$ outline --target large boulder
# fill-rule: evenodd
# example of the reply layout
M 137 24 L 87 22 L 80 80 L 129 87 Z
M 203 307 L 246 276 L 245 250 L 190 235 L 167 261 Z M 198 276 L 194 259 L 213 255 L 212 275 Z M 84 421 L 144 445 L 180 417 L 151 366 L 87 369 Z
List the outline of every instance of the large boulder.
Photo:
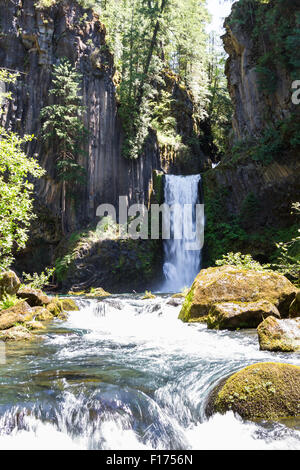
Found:
M 300 390 L 300 367 L 288 364 L 276 363 L 258 363 L 247 367 L 234 374 L 223 382 L 214 390 L 209 399 L 206 409 L 208 416 L 215 412 L 224 413 L 231 410 L 237 413 L 242 417 L 246 419 L 257 419 L 276 420 L 283 418 L 300 416 L 300 408 L 299 404 Z
M 203 317 L 207 316 L 212 306 L 219 303 L 232 302 L 255 302 L 263 300 L 267 301 L 275 305 L 279 311 L 282 317 L 288 316 L 290 304 L 295 298 L 297 290 L 293 284 L 284 276 L 275 272 L 269 271 L 260 271 L 243 269 L 233 266 L 222 266 L 202 270 L 196 278 L 186 298 L 179 316 L 180 319 L 186 322 L 192 322 L 203 321 Z
M 295 352 L 300 351 L 300 319 L 286 319 L 282 320 L 272 317 L 268 317 L 257 327 L 260 349 L 263 350 L 289 352 Z
M 62 307 L 64 311 L 78 311 L 79 309 L 79 308 L 74 300 L 70 298 L 64 298 L 60 299 L 60 300 L 62 304 Z
M 225 329 L 234 330 L 240 328 L 256 328 L 264 319 L 273 315 L 274 316 L 280 318 L 279 310 L 271 303 L 267 301 L 259 301 L 257 302 L 229 302 L 214 304 L 210 310 L 207 320 L 207 327 L 213 329 Z
M 32 309 L 34 313 L 33 316 L 33 318 L 37 321 L 47 321 L 53 319 L 53 315 L 51 314 L 49 310 L 43 307 L 33 307 Z
M 12 295 L 16 294 L 21 284 L 20 280 L 19 279 L 16 274 L 12 271 L 8 271 L 0 274 L 0 300 L 6 294 Z
M 4 330 L 13 327 L 17 323 L 23 323 L 32 319 L 33 312 L 31 308 L 26 301 L 20 301 L 14 306 L 8 309 L 0 311 L 0 330 Z
M 300 317 L 300 291 L 298 291 L 296 295 L 296 297 L 293 301 L 290 306 L 289 313 L 290 318 L 293 318 Z
M 18 290 L 17 297 L 26 300 L 27 302 L 31 307 L 42 306 L 48 305 L 51 301 L 51 299 L 39 289 L 35 289 L 25 286 Z
M 63 304 L 61 300 L 57 297 L 53 298 L 51 298 L 51 302 L 50 303 L 46 305 L 46 309 L 50 312 L 52 316 L 59 317 L 60 315 L 63 311 Z
M 14 327 L 13 327 L 4 331 L 0 331 L 0 340 L 3 341 L 26 341 L 31 340 L 34 336 L 33 334 L 28 331 L 28 329 L 23 326 L 19 325 Z

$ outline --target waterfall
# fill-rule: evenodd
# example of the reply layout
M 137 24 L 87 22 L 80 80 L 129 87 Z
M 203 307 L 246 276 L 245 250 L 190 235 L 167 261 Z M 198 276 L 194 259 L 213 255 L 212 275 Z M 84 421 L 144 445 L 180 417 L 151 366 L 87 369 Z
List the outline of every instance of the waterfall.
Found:
M 170 222 L 170 229 L 171 238 L 164 240 L 164 261 L 163 270 L 165 278 L 165 282 L 163 288 L 164 292 L 170 292 L 179 291 L 185 287 L 189 287 L 200 269 L 201 259 L 201 250 L 188 250 L 188 242 L 195 240 L 195 236 L 191 239 L 185 231 L 185 227 L 191 232 L 195 234 L 196 230 L 196 204 L 200 203 L 199 189 L 201 181 L 201 175 L 184 176 L 166 175 L 164 187 L 164 201 L 170 207 L 176 204 L 182 210 L 171 211 Z M 191 207 L 190 216 L 182 211 L 185 205 Z M 180 240 L 176 235 L 179 226 L 182 234 Z M 202 215 L 201 226 L 204 227 L 204 215 Z

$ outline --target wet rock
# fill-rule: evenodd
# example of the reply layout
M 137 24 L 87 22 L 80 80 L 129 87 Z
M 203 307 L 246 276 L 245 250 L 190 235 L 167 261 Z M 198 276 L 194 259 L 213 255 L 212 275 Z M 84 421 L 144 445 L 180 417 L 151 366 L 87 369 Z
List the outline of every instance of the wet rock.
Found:
M 5 272 L 0 274 L 0 300 L 6 294 L 12 295 L 16 294 L 21 284 L 20 280 L 19 279 L 16 274 L 12 271 L 7 271 Z
M 168 305 L 176 307 L 183 304 L 184 300 L 184 297 L 173 297 L 169 299 L 166 303 L 166 305 Z
M 185 293 L 177 293 L 172 295 L 172 298 L 180 298 L 184 299 L 187 293 L 187 292 Z
M 62 306 L 63 310 L 68 311 L 78 311 L 79 309 L 79 308 L 74 300 L 70 298 L 64 298 L 60 299 Z
M 273 315 L 274 316 L 280 318 L 279 310 L 274 305 L 267 301 L 259 301 L 257 302 L 233 302 L 219 303 L 212 306 L 207 319 L 207 326 L 211 329 L 228 329 L 233 330 L 243 328 L 255 328 L 266 318 Z
M 102 288 L 97 288 L 95 289 L 91 289 L 91 290 L 87 295 L 86 293 L 86 297 L 106 297 L 112 295 L 108 292 L 107 292 Z
M 142 296 L 142 300 L 146 300 L 155 299 L 156 297 L 155 295 L 148 291 L 145 291 L 145 293 L 143 297 Z
M 40 321 L 31 320 L 33 321 L 26 322 L 25 325 L 29 330 L 42 330 L 46 328 Z
M 51 301 L 51 299 L 39 289 L 35 289 L 28 287 L 25 286 L 18 290 L 17 297 L 26 300 L 27 302 L 31 307 L 42 306 L 49 304 Z
M 216 412 L 223 414 L 231 409 L 245 419 L 253 419 L 276 420 L 283 418 L 300 416 L 300 406 L 299 402 L 300 390 L 300 367 L 288 364 L 280 363 L 258 363 L 247 367 L 239 371 L 224 381 L 214 390 L 209 398 L 206 410 L 208 416 Z
M 293 302 L 292 302 L 289 310 L 289 314 L 290 318 L 293 318 L 300 317 L 300 291 L 298 291 L 296 297 Z
M 17 323 L 22 323 L 26 321 L 30 321 L 32 318 L 33 312 L 31 308 L 26 301 L 20 301 L 19 303 L 8 309 L 0 311 L 0 330 L 4 330 L 9 328 L 13 326 Z
M 47 305 L 46 304 L 46 309 L 49 311 L 52 316 L 58 317 L 63 311 L 63 305 L 61 301 L 57 298 L 51 298 L 51 302 Z
M 293 284 L 284 276 L 275 272 L 269 271 L 260 271 L 243 269 L 233 266 L 222 266 L 220 267 L 210 268 L 200 271 L 187 295 L 179 316 L 180 319 L 186 322 L 195 322 L 200 321 L 209 314 L 210 310 L 215 304 L 229 302 L 250 302 L 267 301 L 275 305 L 283 318 L 289 315 L 289 306 L 296 296 L 297 290 Z
M 42 307 L 35 307 L 31 310 L 33 310 L 33 316 L 36 321 L 47 321 L 52 319 L 53 317 L 53 316 L 46 308 Z
M 277 351 L 288 352 L 300 352 L 300 319 L 288 319 L 280 320 L 273 317 L 269 317 L 260 324 L 257 329 L 260 347 L 261 350 Z
M 29 332 L 28 329 L 23 326 L 19 325 L 5 330 L 0 332 L 0 340 L 3 341 L 25 341 L 30 340 L 35 336 Z

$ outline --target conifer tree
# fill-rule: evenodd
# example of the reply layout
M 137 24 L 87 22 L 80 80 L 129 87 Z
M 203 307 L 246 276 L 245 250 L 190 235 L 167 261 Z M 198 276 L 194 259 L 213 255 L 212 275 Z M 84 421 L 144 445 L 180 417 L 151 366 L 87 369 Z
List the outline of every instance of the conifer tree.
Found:
M 63 232 L 65 232 L 65 222 L 67 191 L 71 189 L 74 183 L 83 183 L 85 178 L 85 169 L 78 162 L 78 158 L 82 151 L 82 145 L 86 135 L 86 130 L 84 126 L 83 119 L 84 108 L 81 104 L 82 98 L 80 95 L 80 84 L 81 76 L 67 59 L 63 59 L 59 64 L 54 66 L 52 86 L 49 93 L 54 97 L 55 104 L 47 106 L 42 109 L 41 115 L 44 120 L 42 129 L 44 139 L 51 144 L 55 154 L 57 171 L 62 183 L 61 188 L 61 203 L 62 225 Z

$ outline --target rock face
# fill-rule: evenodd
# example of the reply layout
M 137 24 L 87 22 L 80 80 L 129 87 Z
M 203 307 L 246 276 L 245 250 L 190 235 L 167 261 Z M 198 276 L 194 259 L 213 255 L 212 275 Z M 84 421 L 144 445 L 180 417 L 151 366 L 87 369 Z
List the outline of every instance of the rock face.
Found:
M 261 79 L 257 65 L 257 61 L 262 52 L 263 43 L 257 44 L 252 32 L 256 25 L 255 11 L 252 17 L 247 19 L 241 2 L 236 2 L 233 6 L 232 14 L 225 20 L 226 33 L 223 37 L 224 47 L 229 56 L 226 66 L 226 73 L 229 84 L 229 89 L 234 106 L 233 128 L 237 138 L 241 139 L 249 135 L 260 135 L 261 131 L 267 124 L 266 115 L 274 123 L 290 113 L 295 107 L 291 99 L 291 86 L 292 80 L 288 70 L 278 63 L 276 70 L 277 86 L 272 94 L 260 86 Z M 270 50 L 272 46 L 271 30 L 269 38 L 265 33 L 263 39 L 265 46 L 270 44 Z M 290 11 L 284 13 L 292 16 L 297 9 L 297 4 L 290 5 Z M 235 15 L 243 17 L 244 21 L 235 21 Z
M 3 295 L 7 294 L 11 295 L 15 295 L 20 287 L 21 283 L 16 274 L 12 271 L 6 271 L 8 272 L 1 273 L 0 276 L 0 299 L 2 299 Z
M 49 304 L 52 300 L 39 289 L 35 289 L 28 287 L 25 286 L 18 290 L 17 295 L 18 298 L 26 300 L 28 304 L 32 307 L 43 306 Z
M 229 302 L 252 302 L 267 301 L 274 305 L 283 317 L 288 315 L 290 305 L 296 295 L 297 290 L 290 281 L 283 276 L 277 273 L 269 271 L 259 271 L 242 269 L 234 266 L 220 266 L 222 267 L 210 268 L 200 271 L 187 295 L 182 309 L 180 313 L 179 318 L 186 322 L 194 322 L 200 321 L 209 314 L 212 307 L 216 304 L 223 304 Z M 257 311 L 254 307 L 253 314 L 257 320 Z
M 27 328 L 23 327 L 24 326 L 19 325 L 0 332 L 0 340 L 3 341 L 26 341 L 30 340 L 34 338 L 34 335 L 30 333 Z
M 206 232 L 206 253 L 203 261 L 209 266 L 224 253 L 231 251 L 239 251 L 252 254 L 255 258 L 268 263 L 275 250 L 275 242 L 282 241 L 279 237 L 273 241 L 267 231 L 278 232 L 297 223 L 290 210 L 293 202 L 297 201 L 297 196 L 300 192 L 300 174 L 299 145 L 291 148 L 289 135 L 277 134 L 281 147 L 277 156 L 273 149 L 275 138 L 270 139 L 265 147 L 266 156 L 257 161 L 251 154 L 250 148 L 281 120 L 288 119 L 293 115 L 292 124 L 298 127 L 300 120 L 299 107 L 292 103 L 292 82 L 300 74 L 294 70 L 292 77 L 290 59 L 291 53 L 284 48 L 282 60 L 277 60 L 274 39 L 283 24 L 285 29 L 291 24 L 289 31 L 291 35 L 299 7 L 299 2 L 280 2 L 272 0 L 268 2 L 252 2 L 248 6 L 245 1 L 234 2 L 232 14 L 225 21 L 226 33 L 223 37 L 224 46 L 229 56 L 225 70 L 228 81 L 228 87 L 234 108 L 232 142 L 232 151 L 225 155 L 220 165 L 204 174 L 203 179 L 207 223 Z M 274 56 L 272 71 L 276 76 L 272 93 L 265 90 L 261 85 L 261 66 L 260 61 L 262 57 L 272 60 Z M 272 10 L 279 7 L 283 10 L 280 19 L 272 27 L 268 22 L 268 28 L 263 25 L 258 11 L 264 8 Z M 224 243 L 223 228 L 230 225 L 237 236 L 228 237 L 228 243 Z M 280 44 L 288 44 L 287 37 Z M 255 39 L 255 30 L 260 38 Z M 216 216 L 217 206 L 221 211 Z M 291 125 L 287 123 L 287 128 L 291 131 Z M 218 251 L 217 245 L 223 245 Z
M 13 307 L 5 310 L 0 311 L 0 330 L 4 330 L 14 326 L 16 322 L 17 323 L 22 323 L 27 320 L 31 320 L 32 310 L 30 306 L 28 305 L 26 301 L 21 301 Z
M 38 220 L 33 225 L 31 241 L 34 245 L 35 257 L 20 257 L 22 269 L 24 265 L 32 270 L 51 264 L 53 249 L 60 239 L 61 183 L 58 178 L 55 160 L 55 149 L 46 147 L 41 140 L 41 109 L 52 103 L 49 94 L 52 77 L 52 66 L 65 57 L 71 61 L 82 75 L 82 103 L 85 108 L 85 126 L 89 132 L 84 151 L 78 158 L 78 163 L 86 169 L 86 185 L 77 188 L 76 211 L 72 200 L 67 203 L 66 223 L 68 232 L 84 227 L 96 218 L 96 208 L 102 203 L 109 203 L 118 208 L 119 195 L 128 197 L 128 203 L 148 203 L 153 169 L 168 171 L 170 167 L 176 172 L 176 156 L 169 155 L 168 148 L 160 151 L 155 132 L 150 132 L 143 155 L 137 160 L 129 161 L 121 155 L 123 133 L 118 111 L 114 80 L 114 62 L 105 41 L 106 30 L 100 18 L 90 10 L 84 9 L 74 0 L 64 0 L 57 2 L 50 8 L 38 9 L 35 0 L 27 0 L 23 2 L 0 0 L 1 15 L 0 66 L 21 72 L 18 81 L 12 89 L 13 100 L 9 102 L 1 118 L 1 123 L 11 130 L 33 134 L 37 137 L 28 147 L 30 155 L 37 154 L 47 173 L 36 185 Z M 193 103 L 190 96 L 180 88 L 175 79 L 169 77 L 168 86 L 175 100 L 180 100 L 180 109 L 174 111 L 178 118 L 178 132 L 187 138 L 193 135 L 195 125 Z M 199 173 L 205 162 L 205 156 L 197 154 L 194 171 Z
M 280 318 L 279 310 L 271 303 L 267 301 L 259 301 L 257 302 L 228 302 L 215 304 L 210 310 L 207 322 L 208 328 L 215 329 L 227 329 L 232 330 L 244 328 L 255 328 L 266 318 L 272 316 Z
M 269 317 L 262 322 L 257 328 L 259 340 L 260 348 L 262 350 L 289 352 L 296 352 L 300 351 L 300 319 L 289 319 L 279 320 L 273 317 Z
M 292 303 L 289 310 L 289 315 L 291 318 L 300 317 L 300 291 L 298 291 L 295 299 Z
M 281 418 L 300 416 L 299 398 L 300 394 L 300 367 L 288 364 L 274 363 L 259 363 L 247 367 L 234 374 L 213 391 L 210 397 L 207 407 L 207 414 L 210 415 L 215 412 L 224 413 L 231 410 L 237 413 L 242 417 L 246 419 L 258 419 L 277 420 Z
M 63 310 L 66 311 L 78 311 L 79 309 L 76 303 L 73 299 L 69 298 L 62 298 L 64 299 L 60 299 L 62 306 Z

